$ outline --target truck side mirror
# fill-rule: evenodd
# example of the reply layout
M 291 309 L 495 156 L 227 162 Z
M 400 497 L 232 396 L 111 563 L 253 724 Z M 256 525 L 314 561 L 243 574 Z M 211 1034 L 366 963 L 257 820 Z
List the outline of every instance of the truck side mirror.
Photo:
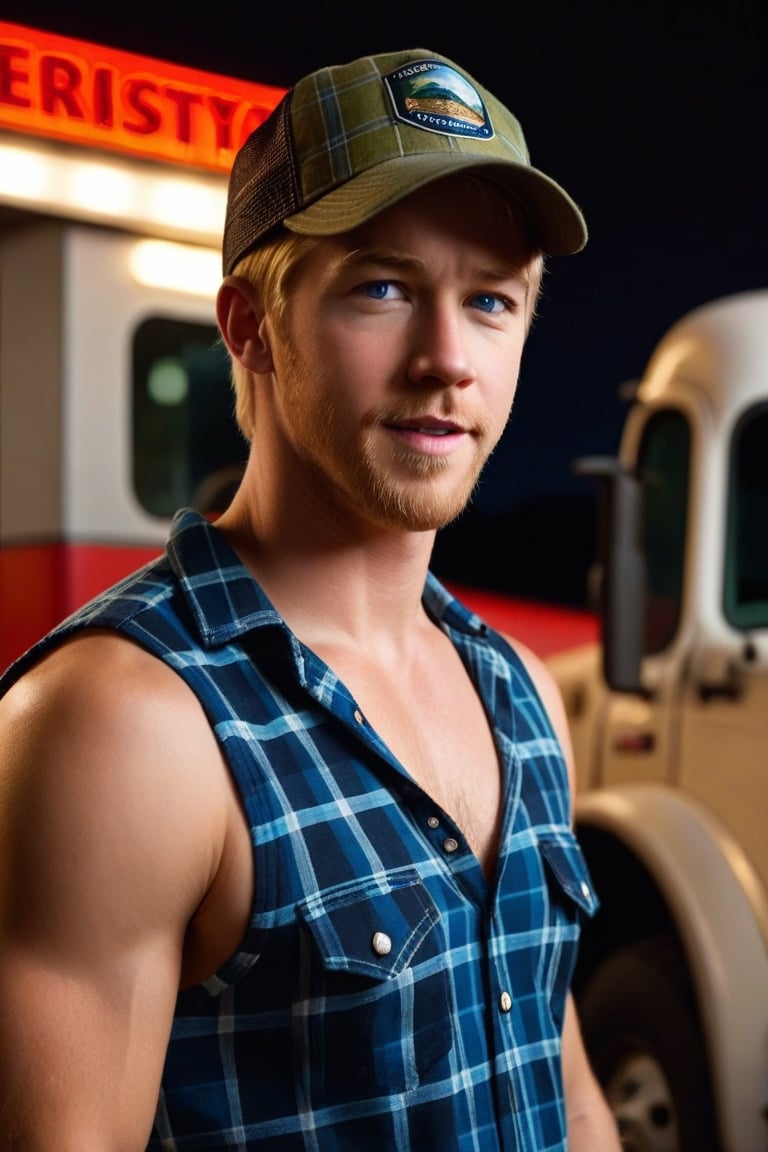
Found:
M 646 568 L 641 539 L 642 509 L 642 486 L 637 477 L 626 470 L 618 459 L 611 457 L 583 457 L 574 462 L 573 469 L 576 474 L 595 477 L 600 481 L 598 542 L 601 573 L 599 596 L 599 611 L 601 620 L 603 673 L 606 682 L 613 691 L 642 693 L 641 666 L 644 653 L 644 620 L 646 581 Z

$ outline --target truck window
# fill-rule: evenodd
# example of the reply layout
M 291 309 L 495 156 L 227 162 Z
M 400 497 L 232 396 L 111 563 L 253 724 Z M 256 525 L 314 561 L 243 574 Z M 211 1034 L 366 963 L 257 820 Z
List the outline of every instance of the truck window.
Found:
M 730 468 L 725 583 L 725 616 L 736 627 L 742 629 L 768 626 L 768 405 L 762 404 L 751 409 L 739 420 L 732 439 Z
M 144 510 L 155 517 L 170 518 L 179 507 L 194 507 L 205 513 L 216 514 L 225 508 L 242 474 L 248 447 L 234 420 L 234 399 L 229 377 L 229 363 L 215 325 L 155 315 L 140 322 L 132 337 L 132 416 L 131 429 L 132 479 L 135 496 Z
M 644 431 L 638 457 L 639 474 L 643 485 L 644 509 L 643 548 L 647 564 L 647 578 L 645 624 L 645 649 L 648 655 L 663 650 L 673 639 L 679 622 L 682 603 L 689 490 L 690 431 L 687 420 L 681 412 L 672 409 L 657 412 L 650 418 Z

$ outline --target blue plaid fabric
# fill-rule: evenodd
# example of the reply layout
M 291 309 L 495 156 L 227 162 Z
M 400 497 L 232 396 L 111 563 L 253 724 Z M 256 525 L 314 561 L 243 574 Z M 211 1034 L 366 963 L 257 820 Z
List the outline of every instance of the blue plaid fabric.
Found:
M 424 595 L 425 608 L 460 651 L 490 716 L 503 773 L 504 821 L 497 871 L 490 885 L 457 824 L 418 787 L 358 711 L 355 700 L 335 674 L 293 635 L 218 532 L 202 517 L 186 509 L 176 519 L 164 555 L 78 612 L 10 669 L 0 691 L 52 645 L 91 625 L 119 629 L 172 666 L 199 697 L 236 781 L 252 832 L 256 881 L 251 923 L 239 949 L 208 983 L 179 994 L 152 1137 L 151 1152 L 262 1150 L 273 1152 L 546 1152 L 567 1147 L 559 1037 L 581 921 L 598 907 L 586 866 L 569 824 L 566 769 L 551 725 L 523 665 L 509 646 L 429 576 Z

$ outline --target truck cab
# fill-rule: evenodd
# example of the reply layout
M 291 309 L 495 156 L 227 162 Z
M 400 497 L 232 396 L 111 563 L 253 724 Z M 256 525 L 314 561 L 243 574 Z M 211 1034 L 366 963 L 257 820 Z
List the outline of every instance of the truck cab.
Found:
M 597 578 L 602 640 L 550 658 L 569 713 L 577 769 L 576 826 L 603 902 L 595 921 L 585 929 L 575 986 L 588 1048 L 629 1149 L 764 1152 L 768 1145 L 768 809 L 762 773 L 768 771 L 768 290 L 712 301 L 679 320 L 660 341 L 633 396 L 616 459 L 581 459 L 576 468 L 600 486 L 600 560 Z

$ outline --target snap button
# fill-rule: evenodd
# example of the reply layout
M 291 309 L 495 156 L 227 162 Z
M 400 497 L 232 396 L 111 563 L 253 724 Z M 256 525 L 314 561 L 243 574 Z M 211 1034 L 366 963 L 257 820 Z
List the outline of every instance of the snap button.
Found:
M 392 949 L 392 942 L 390 937 L 384 932 L 376 932 L 372 939 L 373 948 L 377 955 L 384 956 L 388 955 Z
M 500 994 L 499 1001 L 500 1010 L 504 1013 L 508 1013 L 511 1009 L 512 1005 L 512 998 L 508 991 L 504 991 Z
M 431 816 L 427 818 L 427 823 L 430 828 L 435 829 L 439 826 L 440 820 L 435 816 Z
M 354 714 L 355 721 L 359 724 L 364 724 L 364 717 L 359 709 L 355 709 Z
M 586 881 L 582 881 L 581 886 L 581 890 L 584 897 L 589 897 L 591 893 L 590 888 Z
M 459 845 L 457 841 L 453 838 L 447 838 L 444 842 L 443 846 L 445 851 L 448 853 L 453 853 L 458 849 Z

